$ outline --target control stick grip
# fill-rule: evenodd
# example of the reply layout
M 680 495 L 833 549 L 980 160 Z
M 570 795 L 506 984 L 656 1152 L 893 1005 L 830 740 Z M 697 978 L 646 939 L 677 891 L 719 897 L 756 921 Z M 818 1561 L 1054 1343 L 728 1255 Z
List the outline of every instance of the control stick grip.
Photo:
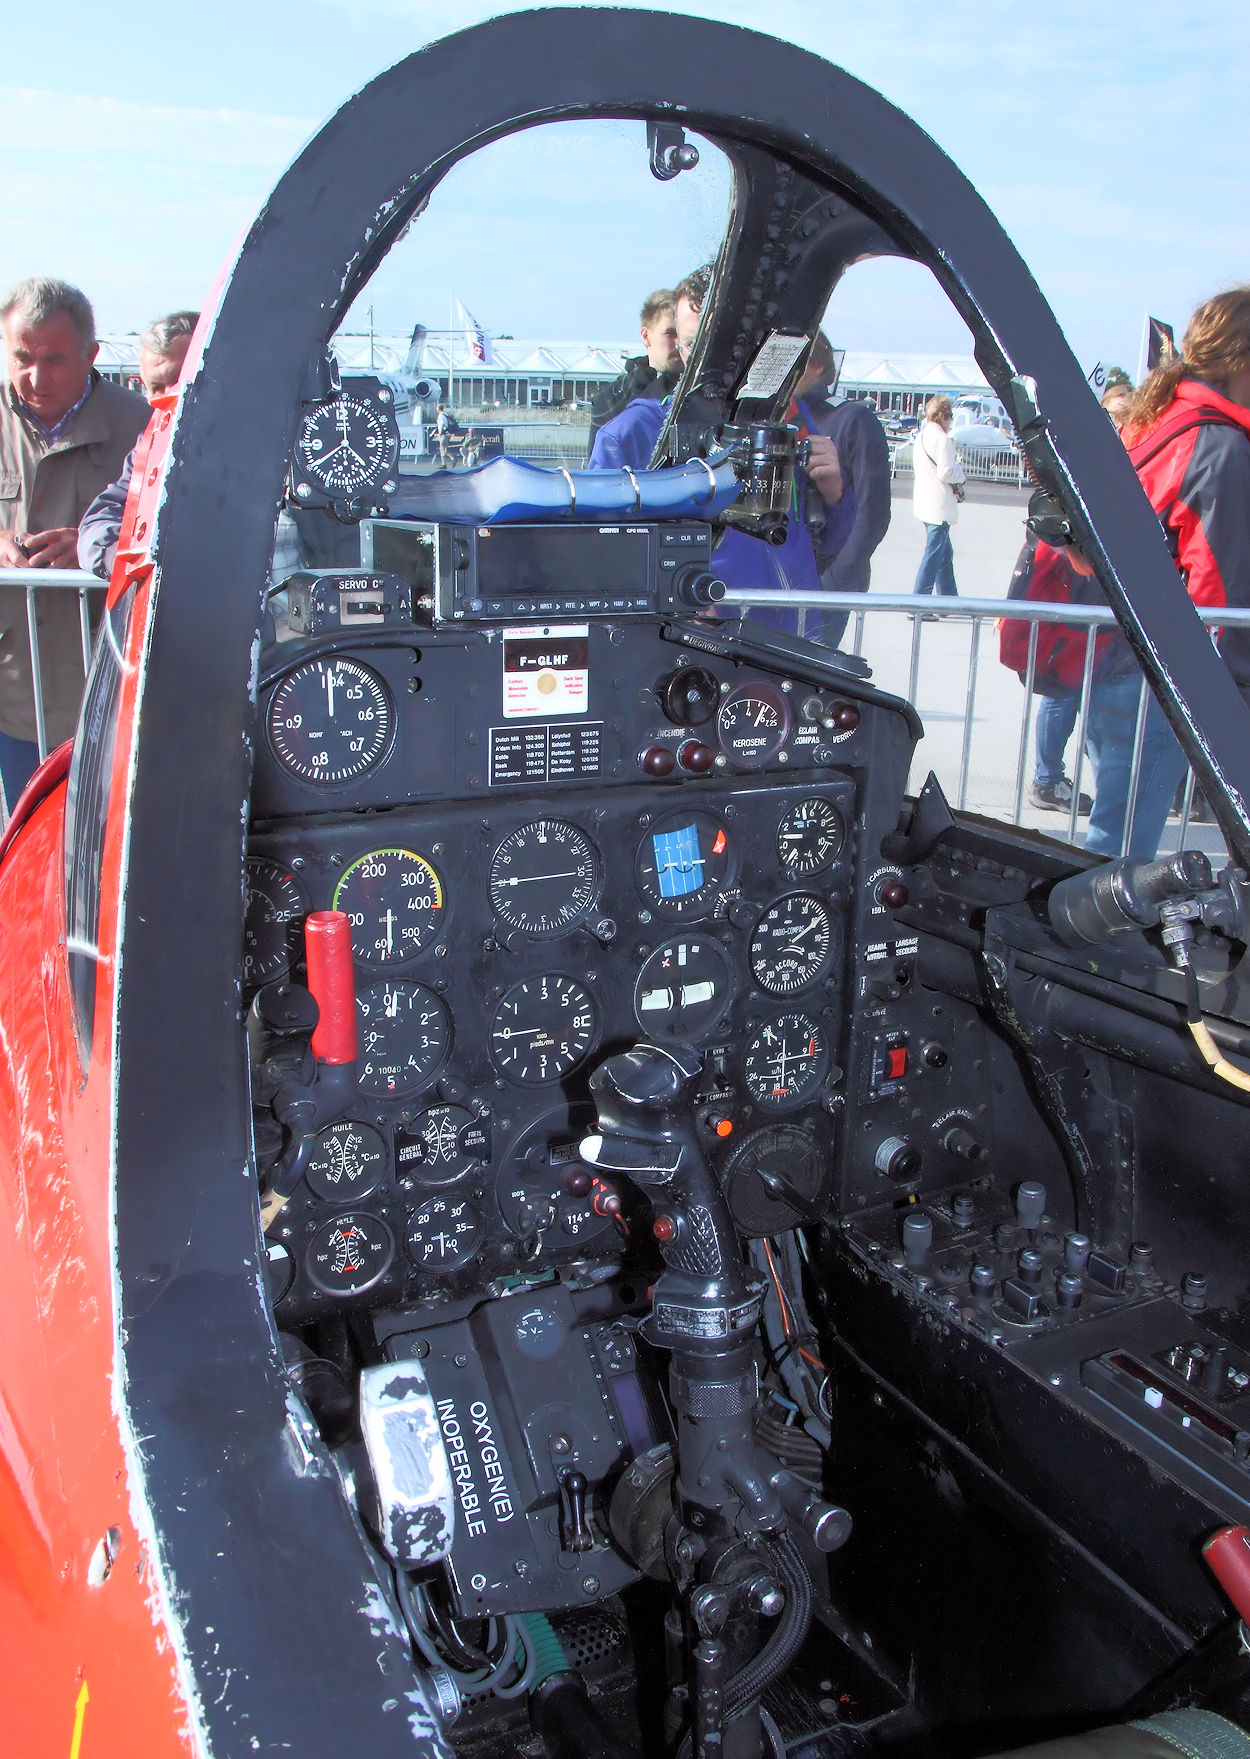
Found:
M 318 1063 L 338 1065 L 354 1062 L 357 1056 L 357 1035 L 351 937 L 347 916 L 339 910 L 311 912 L 305 922 L 305 947 L 309 990 L 317 1003 L 320 1018 L 311 1038 L 311 1050 Z
M 1250 1625 L 1250 1529 L 1243 1525 L 1222 1528 L 1203 1544 L 1202 1554 L 1244 1624 Z

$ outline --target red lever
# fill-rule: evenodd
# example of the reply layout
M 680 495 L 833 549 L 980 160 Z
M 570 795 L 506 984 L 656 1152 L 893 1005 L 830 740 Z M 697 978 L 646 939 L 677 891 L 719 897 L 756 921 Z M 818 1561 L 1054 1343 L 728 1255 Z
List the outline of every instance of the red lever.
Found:
M 1245 1526 L 1231 1526 L 1217 1531 L 1202 1547 L 1203 1556 L 1243 1622 L 1250 1624 L 1250 1530 Z
M 310 913 L 305 922 L 305 948 L 309 989 L 318 1005 L 319 1021 L 310 1041 L 316 1061 L 329 1064 L 353 1063 L 357 1055 L 357 1035 L 350 927 L 345 912 L 331 910 Z

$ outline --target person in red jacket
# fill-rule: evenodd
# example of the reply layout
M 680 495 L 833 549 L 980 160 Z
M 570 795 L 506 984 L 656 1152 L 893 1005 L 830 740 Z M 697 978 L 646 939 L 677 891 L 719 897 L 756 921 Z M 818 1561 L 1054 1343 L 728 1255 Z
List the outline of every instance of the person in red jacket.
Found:
M 1122 434 L 1131 459 L 1162 523 L 1186 589 L 1198 606 L 1250 606 L 1250 286 L 1217 295 L 1196 310 L 1186 330 L 1180 357 L 1157 367 L 1138 391 Z M 1126 643 L 1117 637 L 1098 664 L 1086 740 L 1095 769 L 1095 797 L 1085 847 L 1096 853 L 1117 856 L 1123 846 L 1140 678 Z M 1124 854 L 1152 856 L 1156 853 L 1173 796 L 1185 770 L 1185 759 L 1156 702 L 1150 697 L 1131 834 Z M 1229 630 L 1221 634 L 1218 645 L 1243 694 L 1250 700 L 1250 630 Z

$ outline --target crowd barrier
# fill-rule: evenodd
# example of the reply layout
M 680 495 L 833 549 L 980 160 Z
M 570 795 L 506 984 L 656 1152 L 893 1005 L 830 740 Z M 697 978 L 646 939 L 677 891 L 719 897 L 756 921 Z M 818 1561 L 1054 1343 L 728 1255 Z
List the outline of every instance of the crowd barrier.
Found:
M 1033 691 L 1038 627 L 1048 621 L 1086 629 L 1085 659 L 1070 763 L 1073 796 L 1066 823 L 1067 840 L 1078 842 L 1080 794 L 1088 769 L 1084 756 L 1097 630 L 1115 622 L 1109 607 L 1011 600 L 1010 617 L 1030 624 L 1026 670 L 1017 712 L 998 704 L 983 726 L 978 727 L 978 699 L 983 673 L 983 635 L 995 635 L 1007 608 L 1003 600 L 900 595 L 779 592 L 748 594 L 730 591 L 723 608 L 771 604 L 798 611 L 801 634 L 811 610 L 846 610 L 850 619 L 843 647 L 873 664 L 876 681 L 912 701 L 923 720 L 958 724 L 954 751 L 922 747 L 919 759 L 925 770 L 932 767 L 948 798 L 961 810 L 969 807 L 969 783 L 979 742 L 989 742 L 1000 768 L 1002 752 L 1014 746 L 1013 778 L 1004 798 L 976 801 L 973 807 L 1022 824 L 1038 697 Z M 92 641 L 89 594 L 103 590 L 95 576 L 74 570 L 0 570 L 0 583 L 23 588 L 32 676 L 39 680 L 38 593 L 66 590 L 77 594 L 85 677 Z M 947 654 L 935 677 L 922 666 L 927 632 L 956 626 L 968 632 L 962 686 Z M 1131 836 L 1141 754 L 1146 686 L 1143 678 L 1132 762 L 1126 840 Z M 1250 611 L 1225 608 L 1200 611 L 1208 627 L 1250 627 Z M 1194 778 L 1191 770 L 1185 783 L 1179 816 L 1179 843 L 1187 838 L 1194 809 Z M 881 671 L 899 668 L 898 619 L 910 624 L 905 637 L 905 679 L 886 680 Z M 48 751 L 43 705 L 36 682 L 34 724 L 41 757 Z M 892 624 L 892 639 L 883 645 L 879 634 Z M 998 667 L 996 644 L 989 663 Z

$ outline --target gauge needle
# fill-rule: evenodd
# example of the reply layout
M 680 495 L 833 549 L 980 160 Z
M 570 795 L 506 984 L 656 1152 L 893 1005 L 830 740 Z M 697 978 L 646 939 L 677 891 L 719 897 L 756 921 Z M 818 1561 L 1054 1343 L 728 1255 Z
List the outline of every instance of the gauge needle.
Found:
M 557 873 L 512 876 L 505 879 L 502 884 L 509 886 L 516 886 L 522 883 L 531 883 L 537 881 L 545 881 L 556 880 L 568 877 L 579 877 L 575 869 Z
M 388 957 L 392 954 L 393 948 L 393 937 L 392 933 L 394 921 L 395 920 L 393 911 L 388 908 L 386 915 L 386 950 Z
M 787 945 L 793 946 L 816 927 L 818 923 L 818 918 L 813 917 L 808 920 L 806 925 L 793 931 Z
M 333 666 L 327 668 L 325 673 L 329 716 L 332 721 L 335 713 L 334 700 L 334 689 L 335 671 Z

